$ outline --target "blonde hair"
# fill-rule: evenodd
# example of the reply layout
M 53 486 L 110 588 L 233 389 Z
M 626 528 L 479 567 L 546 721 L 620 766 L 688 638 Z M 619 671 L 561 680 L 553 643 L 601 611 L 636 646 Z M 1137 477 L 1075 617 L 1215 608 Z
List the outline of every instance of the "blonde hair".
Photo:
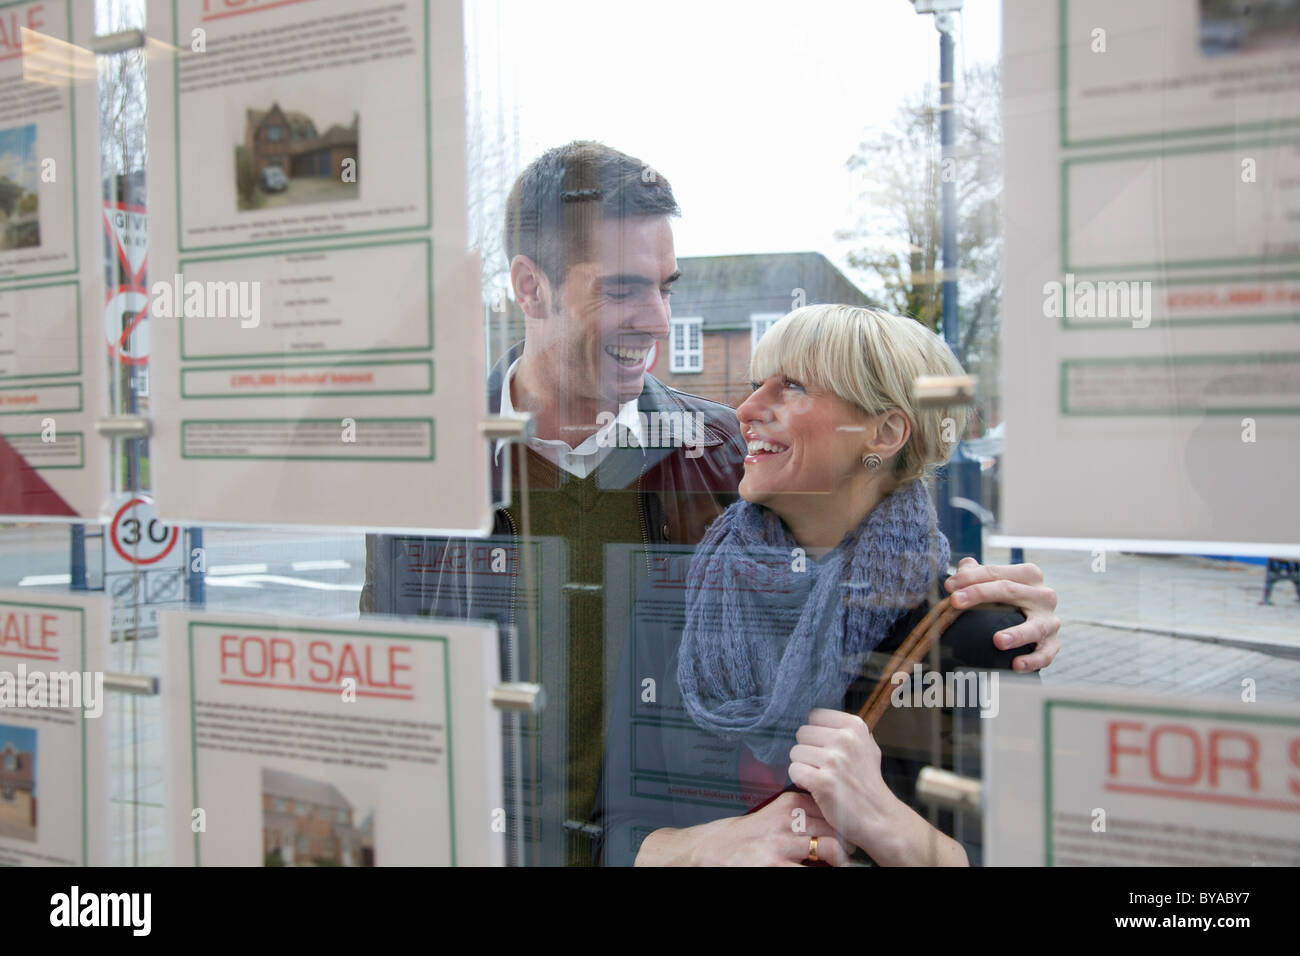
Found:
M 907 416 L 912 432 L 894 459 L 894 477 L 900 482 L 922 477 L 929 469 L 946 461 L 953 448 L 943 440 L 944 419 L 952 419 L 952 438 L 962 435 L 966 417 L 964 406 L 918 408 L 915 385 L 918 375 L 964 375 L 962 368 L 943 340 L 918 322 L 875 309 L 836 305 L 813 305 L 794 310 L 771 326 L 754 348 L 750 365 L 751 379 L 759 382 L 777 374 L 830 391 L 873 417 L 895 408 Z

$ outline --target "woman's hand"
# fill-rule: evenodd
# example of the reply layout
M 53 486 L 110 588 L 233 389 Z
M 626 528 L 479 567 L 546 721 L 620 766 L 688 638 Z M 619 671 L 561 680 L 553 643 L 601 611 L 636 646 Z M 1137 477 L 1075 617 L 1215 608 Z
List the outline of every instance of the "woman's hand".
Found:
M 810 796 L 788 791 L 758 811 L 743 816 L 731 817 L 684 829 L 659 829 L 647 835 L 635 861 L 636 866 L 797 866 L 808 858 L 813 836 L 817 838 L 817 860 L 838 866 L 846 864 L 851 851 L 837 836 Z
M 882 866 L 909 865 L 968 865 L 963 847 L 934 828 L 891 792 L 881 776 L 881 752 L 864 722 L 857 715 L 819 708 L 809 713 L 808 722 L 797 731 L 796 744 L 791 750 L 790 780 L 810 793 L 825 820 L 850 844 L 860 847 Z
M 1042 571 L 1034 563 L 1002 566 L 983 566 L 970 557 L 965 557 L 958 565 L 956 574 L 946 580 L 945 586 L 957 608 L 968 608 L 985 603 L 1001 603 L 1019 608 L 1025 614 L 1026 622 L 994 634 L 995 645 L 1002 650 L 1033 644 L 1038 645 L 1033 652 L 1016 657 L 1013 667 L 1018 672 L 1036 671 L 1048 666 L 1060 650 L 1060 642 L 1057 636 L 1061 623 L 1054 613 L 1058 597 L 1053 589 L 1044 585 Z

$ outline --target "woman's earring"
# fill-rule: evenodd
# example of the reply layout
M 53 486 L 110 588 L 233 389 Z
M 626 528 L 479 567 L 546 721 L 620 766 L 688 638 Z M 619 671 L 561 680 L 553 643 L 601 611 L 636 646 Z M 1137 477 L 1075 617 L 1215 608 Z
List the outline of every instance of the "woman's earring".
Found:
M 882 457 L 875 453 L 868 453 L 862 459 L 862 465 L 869 471 L 875 472 L 882 464 Z

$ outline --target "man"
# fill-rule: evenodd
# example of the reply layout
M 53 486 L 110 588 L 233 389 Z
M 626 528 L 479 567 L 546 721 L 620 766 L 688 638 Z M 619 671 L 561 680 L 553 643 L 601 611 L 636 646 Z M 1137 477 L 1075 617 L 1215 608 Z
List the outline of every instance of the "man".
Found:
M 645 371 L 652 345 L 668 335 L 671 289 L 679 277 L 669 219 L 680 213 L 668 181 L 640 161 L 596 142 L 576 142 L 546 152 L 519 176 L 506 203 L 505 236 L 513 293 L 525 317 L 525 339 L 496 363 L 489 378 L 489 410 L 502 416 L 529 413 L 536 433 L 520 456 L 508 506 L 497 510 L 493 535 L 505 544 L 489 573 L 474 573 L 470 544 L 370 536 L 361 610 L 489 618 L 521 634 L 517 646 L 503 645 L 508 679 L 540 675 L 550 691 L 549 721 L 566 725 L 560 747 L 540 745 L 563 793 L 568 863 L 586 862 L 599 852 L 598 805 L 604 738 L 605 688 L 616 662 L 605 661 L 605 545 L 653 545 L 698 543 L 709 524 L 735 499 L 746 451 L 733 408 L 668 388 Z M 983 567 L 967 561 L 948 585 L 963 606 L 996 601 L 1022 607 L 1027 620 L 1004 633 L 1003 648 L 1037 643 L 1024 669 L 1046 667 L 1058 650 L 1055 596 L 1034 566 Z M 517 592 L 522 555 L 516 543 L 527 510 L 531 537 L 563 540 L 569 575 L 563 585 L 567 626 L 534 629 Z M 493 451 L 492 472 L 497 501 L 502 498 L 506 456 L 499 444 Z M 672 422 L 671 443 L 651 423 Z

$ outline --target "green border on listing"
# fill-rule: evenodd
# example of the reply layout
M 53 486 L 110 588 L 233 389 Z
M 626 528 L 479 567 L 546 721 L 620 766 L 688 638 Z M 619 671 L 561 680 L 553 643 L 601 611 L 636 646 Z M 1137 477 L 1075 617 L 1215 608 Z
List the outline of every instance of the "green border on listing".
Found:
M 186 246 L 184 240 L 181 178 L 182 164 L 180 160 L 181 122 L 179 79 L 179 59 L 183 50 L 179 36 L 178 0 L 172 0 L 172 24 L 173 44 L 177 51 L 173 56 L 174 139 L 175 147 L 177 251 L 181 253 L 240 248 L 293 245 L 297 243 L 322 241 L 321 235 L 312 235 L 200 246 Z M 385 229 L 341 232 L 337 238 L 345 238 L 429 230 L 433 220 L 433 166 L 430 75 L 429 0 L 422 0 L 423 20 L 419 39 L 424 51 L 424 142 L 426 162 L 426 180 L 425 215 L 423 223 Z
M 296 424 L 329 422 L 335 428 L 339 428 L 340 418 L 188 419 L 181 420 L 181 459 L 186 460 L 261 460 L 284 461 L 372 462 L 377 461 L 408 462 L 431 462 L 436 460 L 435 435 L 435 423 L 433 418 L 406 417 L 358 418 L 354 420 L 357 425 L 367 422 L 373 423 L 394 422 L 428 424 L 429 452 L 427 456 L 312 455 L 267 455 L 193 454 L 185 451 L 185 431 L 189 424 L 217 424 L 234 425 L 257 424 Z
M 77 445 L 79 456 L 79 463 L 75 465 L 70 464 L 54 465 L 31 465 L 35 470 L 40 471 L 53 470 L 80 469 L 85 467 L 84 448 L 84 433 L 79 431 L 64 432 L 63 435 L 79 438 Z M 42 438 L 41 432 L 35 433 L 8 433 L 0 434 L 0 438 L 7 440 L 13 438 Z
M 8 286 L 0 289 L 0 293 L 7 294 L 25 291 L 29 289 L 51 288 L 65 286 L 71 286 L 74 290 L 76 306 L 75 310 L 76 336 L 74 352 L 76 361 L 75 370 L 71 371 L 16 375 L 0 375 L 0 381 L 17 381 L 22 380 L 80 376 L 82 372 L 82 348 L 81 283 L 76 279 L 53 282 L 39 283 L 32 285 Z
M 1179 285 L 1248 285 L 1280 280 L 1300 280 L 1300 271 L 1288 271 L 1271 274 L 1201 275 L 1166 278 L 1130 278 L 1111 280 L 1124 283 L 1148 281 L 1154 286 L 1165 287 Z M 1235 315 L 1229 316 L 1195 315 L 1174 319 L 1167 317 L 1150 324 L 1162 326 L 1230 326 L 1300 322 L 1300 304 L 1290 312 L 1253 315 Z M 1132 319 L 1073 320 L 1062 314 L 1059 327 L 1069 331 L 1122 328 L 1132 328 Z
M 194 630 L 199 627 L 212 629 L 257 627 L 259 631 L 268 632 L 375 638 L 408 641 L 435 641 L 441 645 L 442 657 L 445 727 L 444 734 L 446 749 L 448 796 L 448 806 L 451 866 L 457 865 L 456 820 L 454 777 L 453 728 L 451 698 L 449 640 L 446 636 L 327 628 L 288 627 L 273 625 L 251 625 L 247 622 L 191 621 L 187 624 L 188 649 L 189 695 L 191 760 L 193 808 L 201 807 L 198 790 L 199 765 L 197 756 Z M 199 831 L 193 834 L 195 867 L 201 866 Z M 311 762 L 310 757 L 297 758 Z
M 1077 417 L 1156 416 L 1235 416 L 1243 414 L 1258 415 L 1292 415 L 1300 413 L 1300 405 L 1289 407 L 1258 407 L 1247 405 L 1229 408 L 1176 407 L 1107 409 L 1084 411 L 1070 409 L 1067 380 L 1070 366 L 1109 366 L 1154 367 L 1222 363 L 1300 363 L 1300 353 L 1239 353 L 1183 356 L 1116 358 L 1063 359 L 1060 364 L 1059 392 L 1060 412 L 1063 416 Z
M 80 274 L 78 175 L 77 171 L 76 90 L 71 83 L 68 88 L 69 141 L 72 178 L 72 202 L 70 207 L 72 223 L 72 268 L 50 272 L 27 274 L 0 279 L 0 283 L 21 282 L 35 279 Z M 66 61 L 67 77 L 77 76 L 73 61 L 74 51 L 83 52 L 74 43 L 73 30 L 72 0 L 65 0 L 65 16 L 66 36 L 58 39 L 66 45 Z M 0 10 L 15 6 L 31 4 L 32 0 L 11 0 L 11 2 L 0 3 Z M 15 291 L 8 287 L 0 291 Z
M 1235 125 L 1196 127 L 1174 130 L 1163 129 L 1154 133 L 1140 133 L 1085 139 L 1070 139 L 1068 106 L 1069 74 L 1068 52 L 1069 48 L 1067 0 L 1058 0 L 1058 39 L 1060 55 L 1058 59 L 1058 74 L 1060 137 L 1060 146 L 1064 148 L 1072 147 L 1125 144 L 1163 139 L 1270 129 L 1300 125 L 1300 117 L 1260 121 Z
M 348 361 L 332 363 L 278 364 L 207 366 L 192 367 L 181 370 L 181 398 L 186 399 L 229 399 L 244 400 L 274 397 L 323 397 L 370 396 L 432 395 L 434 391 L 434 370 L 432 360 L 396 360 Z M 374 366 L 408 366 L 421 367 L 427 371 L 427 386 L 399 389 L 340 391 L 261 391 L 245 394 L 186 392 L 185 381 L 187 375 L 214 372 L 271 370 L 276 371 L 300 370 L 319 368 L 370 367 Z
M 1105 273 L 1121 273 L 1144 269 L 1170 269 L 1212 267 L 1300 261 L 1300 252 L 1285 255 L 1267 256 L 1252 255 L 1199 259 L 1177 260 L 1168 259 L 1154 262 L 1075 266 L 1070 263 L 1070 181 L 1069 177 L 1070 167 L 1079 165 L 1115 163 L 1140 158 L 1239 151 L 1251 147 L 1269 148 L 1287 146 L 1300 146 L 1300 137 L 1285 138 L 1141 150 L 1122 153 L 1065 158 L 1061 162 L 1061 250 L 1062 272 L 1078 275 Z
M 27 391 L 46 388 L 75 388 L 77 392 L 77 403 L 75 407 L 61 408 L 26 408 L 13 411 L 0 411 L 0 416 L 9 415 L 36 415 L 83 411 L 84 401 L 82 386 L 79 382 L 59 382 L 45 383 L 41 382 L 17 386 L 10 386 L 0 387 L 0 392 L 13 391 Z
M 425 236 L 384 242 L 356 243 L 342 243 L 325 247 L 297 248 L 290 250 L 271 250 L 232 255 L 184 259 L 177 263 L 182 276 L 188 264 L 305 254 L 319 252 L 330 253 L 346 249 L 385 248 L 402 245 L 424 245 L 426 297 L 425 343 L 421 345 L 345 350 L 317 350 L 299 353 L 273 352 L 223 353 L 199 356 L 185 354 L 185 322 L 182 318 L 176 323 L 179 334 L 180 357 L 182 361 L 205 361 L 227 359 L 281 358 L 309 359 L 315 356 L 364 356 L 374 354 L 415 352 L 428 352 L 433 348 L 434 312 L 432 248 L 431 240 Z
M 81 838 L 82 866 L 89 866 L 88 855 L 88 821 L 87 776 L 87 735 L 85 731 L 85 719 L 83 714 L 83 719 L 74 722 L 78 728 L 81 745 Z M 0 606 L 43 608 L 62 612 L 75 613 L 78 617 L 80 633 L 80 665 L 76 670 L 84 672 L 86 660 L 86 629 L 84 608 L 75 606 L 16 601 L 2 601 Z
M 1046 866 L 1053 866 L 1053 801 L 1052 724 L 1053 708 L 1109 711 L 1119 713 L 1143 714 L 1252 723 L 1279 724 L 1300 727 L 1300 719 L 1269 715 L 1249 715 L 1233 712 L 1174 708 L 1072 700 L 1045 700 L 1043 704 L 1044 830 Z

